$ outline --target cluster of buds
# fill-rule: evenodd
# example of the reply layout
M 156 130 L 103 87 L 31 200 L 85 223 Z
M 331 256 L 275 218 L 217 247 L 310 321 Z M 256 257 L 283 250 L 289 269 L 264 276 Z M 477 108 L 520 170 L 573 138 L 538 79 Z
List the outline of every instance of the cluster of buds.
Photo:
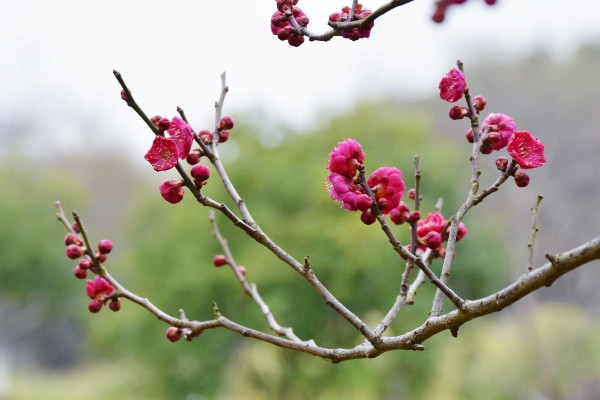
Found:
M 301 28 L 305 28 L 309 23 L 309 19 L 301 9 L 295 6 L 298 2 L 298 0 L 277 0 L 277 9 L 271 18 L 271 32 L 283 41 L 287 40 L 290 45 L 296 47 L 300 46 L 304 41 L 304 37 L 301 31 Z M 293 22 L 296 26 L 292 26 Z
M 70 232 L 65 235 L 64 242 L 66 246 L 66 254 L 68 258 L 75 260 L 80 259 L 74 270 L 74 276 L 80 279 L 87 278 L 88 270 L 94 266 L 91 257 L 93 257 L 100 263 L 106 262 L 107 255 L 112 250 L 113 246 L 110 240 L 101 240 L 98 245 L 97 249 L 92 253 L 84 246 L 82 238 L 76 233 Z
M 488 154 L 506 148 L 513 160 L 522 169 L 526 169 L 540 167 L 546 162 L 544 154 L 544 145 L 527 131 L 517 131 L 515 121 L 510 117 L 500 113 L 491 113 L 486 117 L 481 126 L 481 135 L 478 139 L 479 150 L 481 154 Z M 438 86 L 440 90 L 440 98 L 449 102 L 457 102 L 468 90 L 463 72 L 457 69 L 453 68 L 442 78 Z M 515 179 L 516 186 L 525 187 L 529 182 L 529 175 L 513 167 L 509 172 Z M 470 117 L 468 108 L 453 105 L 450 110 L 449 117 L 454 120 L 461 119 L 466 116 Z M 477 114 L 485 108 L 487 102 L 483 96 L 475 96 L 471 101 L 474 109 Z M 496 164 L 499 171 L 507 172 L 509 167 L 508 159 L 504 157 L 497 157 Z M 466 136 L 467 141 L 471 143 L 476 142 L 472 128 L 467 131 Z
M 445 17 L 445 13 L 448 7 L 452 5 L 461 4 L 465 3 L 468 0 L 440 0 L 436 2 L 436 8 L 432 18 L 434 22 L 439 23 L 443 22 Z M 494 5 L 497 0 L 485 0 L 485 3 L 489 5 Z
M 429 213 L 427 217 L 424 220 L 418 221 L 416 230 L 418 242 L 417 255 L 423 254 L 427 248 L 432 249 L 434 257 L 445 257 L 445 249 L 442 244 L 448 240 L 450 224 L 439 212 L 435 213 Z M 456 241 L 460 241 L 467 233 L 467 230 L 464 224 L 460 221 L 458 228 L 456 239 Z
M 192 167 L 190 173 L 197 188 L 203 187 L 210 175 L 208 167 L 198 164 L 204 154 L 202 148 L 191 149 L 195 137 L 207 145 L 211 145 L 215 139 L 220 143 L 226 142 L 229 137 L 229 132 L 234 126 L 233 118 L 229 116 L 222 117 L 214 132 L 203 130 L 197 134 L 193 133 L 191 127 L 182 119 L 176 116 L 171 121 L 158 115 L 150 119 L 161 133 L 168 133 L 168 137 L 159 135 L 155 136 L 152 146 L 145 155 L 145 159 L 149 162 L 156 171 L 165 171 L 171 169 L 177 165 L 179 159 L 185 159 Z M 160 194 L 168 202 L 174 204 L 178 203 L 183 199 L 185 182 L 181 180 L 168 179 L 163 181 L 159 187 Z
M 105 239 L 100 241 L 96 250 L 92 254 L 83 244 L 83 240 L 78 233 L 68 232 L 64 238 L 64 242 L 67 247 L 66 252 L 67 256 L 71 259 L 80 259 L 74 270 L 74 276 L 79 279 L 85 279 L 90 271 L 94 266 L 93 258 L 99 263 L 105 262 L 108 254 L 112 251 L 113 247 L 111 241 Z M 106 302 L 110 299 L 109 308 L 114 311 L 119 311 L 121 303 L 118 297 L 110 297 L 114 291 L 114 287 L 102 277 L 96 277 L 93 281 L 88 280 L 86 284 L 86 292 L 91 299 L 88 305 L 89 311 L 94 313 L 99 311 Z M 80 231 L 77 224 L 74 224 L 77 228 L 76 232 Z
M 357 4 L 355 11 L 350 20 L 349 21 L 349 16 L 351 9 L 347 6 L 343 8 L 341 13 L 334 13 L 329 16 L 329 22 L 345 22 L 361 20 L 369 16 L 372 12 L 370 9 L 363 9 L 362 4 Z M 371 22 L 367 25 L 360 28 L 355 28 L 343 32 L 342 36 L 353 41 L 363 38 L 369 38 L 371 30 L 375 23 Z
M 388 214 L 399 206 L 405 187 L 402 177 L 402 172 L 394 167 L 379 168 L 369 176 L 366 183 L 373 193 L 374 199 L 367 194 L 364 187 L 360 183 L 360 177 L 356 176 L 359 170 L 362 169 L 365 156 L 361 146 L 356 140 L 350 138 L 337 144 L 339 145 L 331 151 L 329 163 L 327 167 L 331 172 L 328 177 L 328 188 L 331 198 L 337 201 L 346 209 L 350 211 L 362 211 L 361 220 L 368 225 L 376 222 L 376 216 L 373 212 L 373 199 L 375 200 L 379 210 L 384 214 Z

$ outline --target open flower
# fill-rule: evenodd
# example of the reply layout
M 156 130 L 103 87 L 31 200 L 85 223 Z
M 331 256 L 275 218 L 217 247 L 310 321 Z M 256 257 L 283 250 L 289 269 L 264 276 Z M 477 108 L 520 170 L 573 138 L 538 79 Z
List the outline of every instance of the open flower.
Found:
M 154 139 L 153 144 L 144 157 L 153 167 L 155 171 L 164 171 L 172 168 L 178 163 L 179 152 L 177 143 L 174 139 L 156 135 Z
M 507 146 L 509 139 L 516 130 L 516 126 L 513 119 L 501 113 L 492 113 L 487 116 L 482 125 L 482 133 L 487 128 L 491 134 L 491 132 L 498 132 L 500 137 L 498 141 L 491 141 L 491 143 L 493 150 L 500 150 Z
M 328 177 L 328 181 L 329 183 L 328 188 L 331 198 L 339 202 L 346 209 L 350 211 L 357 211 L 362 201 L 358 198 L 364 194 L 362 187 L 354 182 L 354 179 L 337 173 L 331 173 Z M 357 200 L 359 200 L 359 204 L 357 204 Z
M 96 277 L 93 281 L 88 280 L 86 284 L 86 292 L 91 299 L 99 299 L 104 296 L 108 296 L 112 294 L 114 290 L 114 288 L 108 281 L 101 277 Z
M 536 138 L 527 131 L 516 131 L 510 138 L 507 147 L 507 149 L 512 158 L 517 162 L 522 169 L 527 169 L 539 167 L 543 165 L 546 162 L 544 154 L 544 145 Z
M 398 206 L 401 198 L 405 190 L 405 185 L 402 179 L 402 172 L 394 167 L 386 167 L 378 169 L 370 175 L 367 181 L 368 186 L 372 189 L 379 206 L 381 207 L 383 214 L 387 214 Z
M 463 95 L 464 91 L 466 87 L 466 83 L 463 72 L 455 68 L 453 68 L 442 78 L 439 84 L 440 93 L 440 97 L 444 100 L 451 102 L 455 102 L 460 99 Z
M 329 163 L 327 167 L 330 171 L 347 177 L 355 177 L 357 168 L 362 166 L 364 161 L 365 155 L 359 143 L 355 139 L 349 138 L 337 144 L 339 146 L 333 149 L 330 155 Z
M 182 119 L 176 116 L 173 118 L 167 131 L 173 141 L 174 140 L 177 145 L 178 152 L 181 159 L 185 159 L 190 152 L 192 143 L 193 141 L 193 137 L 190 126 Z

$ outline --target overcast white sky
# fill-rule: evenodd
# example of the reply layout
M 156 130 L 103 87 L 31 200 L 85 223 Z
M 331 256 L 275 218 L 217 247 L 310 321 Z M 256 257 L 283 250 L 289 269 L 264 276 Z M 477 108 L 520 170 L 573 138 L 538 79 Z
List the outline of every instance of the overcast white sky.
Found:
M 306 43 L 295 49 L 270 34 L 269 22 L 276 5 L 274 0 L 157 1 L 153 0 L 107 0 L 91 2 L 78 0 L 0 0 L 0 114 L 5 118 L 33 115 L 48 133 L 69 135 L 79 144 L 86 132 L 69 132 L 68 119 L 74 114 L 115 132 L 136 131 L 126 140 L 143 150 L 149 145 L 137 136 L 145 126 L 119 99 L 120 89 L 112 74 L 113 68 L 121 71 L 137 99 L 148 113 L 173 117 L 177 105 L 183 107 L 196 129 L 207 128 L 212 121 L 213 105 L 219 93 L 221 71 L 227 71 L 230 89 L 224 112 L 235 115 L 236 110 L 261 109 L 271 116 L 297 126 L 309 126 L 318 114 L 344 110 L 360 99 L 394 95 L 399 97 L 432 95 L 442 74 L 460 57 L 468 68 L 479 60 L 492 58 L 500 62 L 508 61 L 535 49 L 544 49 L 557 57 L 566 57 L 583 43 L 600 41 L 600 3 L 592 0 L 500 0 L 495 7 L 486 6 L 483 0 L 470 0 L 467 4 L 450 9 L 445 24 L 437 25 L 430 21 L 434 0 L 417 0 L 390 13 L 377 20 L 370 39 L 356 42 L 335 38 L 329 43 Z M 301 0 L 298 4 L 312 20 L 308 27 L 315 32 L 325 32 L 328 15 L 340 9 L 351 0 Z M 365 3 L 365 7 L 375 9 L 386 1 L 372 0 Z

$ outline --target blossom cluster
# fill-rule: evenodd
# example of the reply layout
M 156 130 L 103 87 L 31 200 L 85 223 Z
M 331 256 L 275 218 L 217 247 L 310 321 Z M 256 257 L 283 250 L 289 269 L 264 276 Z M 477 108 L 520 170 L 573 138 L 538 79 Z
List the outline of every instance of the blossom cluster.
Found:
M 298 2 L 298 0 L 277 0 L 277 6 L 278 10 L 271 16 L 271 32 L 283 41 L 287 40 L 290 45 L 296 47 L 300 46 L 304 41 L 304 37 L 299 28 L 307 27 L 309 19 L 306 15 L 300 8 L 295 6 Z M 297 24 L 297 28 L 291 25 L 290 18 L 293 18 L 295 23 Z
M 419 244 L 417 248 L 417 253 L 423 252 L 427 248 L 433 250 L 435 256 L 445 257 L 445 249 L 442 245 L 443 242 L 448 240 L 450 223 L 438 212 L 434 213 L 429 213 L 425 219 L 418 221 L 416 231 Z M 463 222 L 460 222 L 458 228 L 456 239 L 456 241 L 460 241 L 466 234 L 467 230 Z
M 66 234 L 64 241 L 66 248 L 66 255 L 71 259 L 80 259 L 73 272 L 75 277 L 79 279 L 85 279 L 91 269 L 96 273 L 100 272 L 94 269 L 94 260 L 100 263 L 105 263 L 107 256 L 112 250 L 113 246 L 110 240 L 103 239 L 99 242 L 96 250 L 92 252 L 84 246 L 84 242 L 82 238 L 79 234 L 79 226 L 75 223 L 73 226 L 73 231 Z M 110 299 L 109 308 L 114 311 L 119 311 L 121 303 L 119 298 L 115 296 L 110 297 L 114 291 L 114 287 L 104 278 L 99 276 L 92 280 L 88 280 L 86 284 L 86 292 L 91 299 L 88 305 L 89 311 L 94 313 L 99 311 L 106 302 Z
M 209 130 L 202 130 L 198 133 L 193 133 L 191 128 L 183 119 L 175 116 L 171 121 L 158 115 L 150 119 L 163 135 L 165 131 L 169 136 L 156 135 L 151 147 L 146 154 L 144 158 L 151 164 L 155 171 L 168 171 L 177 165 L 179 159 L 184 159 L 192 166 L 190 174 L 194 181 L 196 187 L 204 186 L 211 173 L 207 166 L 199 164 L 200 160 L 204 153 L 201 148 L 192 149 L 193 140 L 200 141 L 206 145 L 210 145 L 214 142 L 223 143 L 229 139 L 229 130 L 233 128 L 234 124 L 233 118 L 229 116 L 222 117 L 214 132 Z M 185 180 L 166 179 L 159 186 L 159 190 L 162 197 L 170 203 L 175 204 L 180 202 L 184 195 Z
M 371 10 L 363 8 L 362 4 L 357 4 L 355 11 L 351 19 L 349 19 L 350 7 L 343 7 L 341 13 L 334 13 L 329 16 L 329 22 L 345 22 L 361 20 L 369 16 L 372 12 Z M 355 41 L 362 38 L 369 38 L 371 30 L 375 23 L 371 22 L 362 28 L 354 28 L 350 30 L 342 32 L 342 37 Z
M 527 131 L 517 131 L 516 125 L 513 119 L 505 114 L 497 113 L 491 113 L 484 119 L 477 137 L 480 154 L 490 154 L 494 151 L 506 149 L 514 161 L 522 169 L 514 168 L 508 171 L 509 163 L 505 157 L 501 156 L 496 159 L 496 167 L 503 172 L 508 172 L 514 177 L 516 185 L 523 188 L 529 184 L 529 176 L 521 170 L 540 167 L 546 162 L 544 154 L 544 145 L 535 137 Z M 452 68 L 439 82 L 440 98 L 452 103 L 461 99 L 469 90 L 466 84 L 464 73 L 458 69 Z M 476 118 L 470 114 L 469 108 L 452 105 L 449 114 L 450 118 L 456 120 L 466 117 Z M 471 101 L 475 113 L 479 114 L 486 107 L 486 99 L 482 96 L 475 96 Z M 466 132 L 466 139 L 471 143 L 475 143 L 475 136 L 472 128 Z
M 373 197 L 370 197 L 357 174 L 363 167 L 365 155 L 360 144 L 355 139 L 349 138 L 339 143 L 338 147 L 334 148 L 330 155 L 329 163 L 327 167 L 331 172 L 328 177 L 328 187 L 331 198 L 337 201 L 346 209 L 350 211 L 362 211 L 361 219 L 366 225 L 375 222 L 376 216 L 373 212 L 373 207 L 375 203 L 382 214 L 388 214 L 398 207 L 405 188 L 401 171 L 394 167 L 385 167 L 377 169 L 367 179 L 366 184 L 373 193 Z
M 446 11 L 449 6 L 454 5 L 466 3 L 467 0 L 440 0 L 436 2 L 436 8 L 432 18 L 434 22 L 440 23 L 444 21 Z M 485 3 L 489 5 L 494 5 L 497 0 L 485 0 Z

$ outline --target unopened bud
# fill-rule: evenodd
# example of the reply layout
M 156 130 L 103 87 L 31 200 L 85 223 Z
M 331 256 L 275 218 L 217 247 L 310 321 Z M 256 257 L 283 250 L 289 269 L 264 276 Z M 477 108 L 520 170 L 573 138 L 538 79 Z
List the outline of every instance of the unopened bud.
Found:
M 114 300 L 113 298 L 109 304 L 109 307 L 111 310 L 116 312 L 120 310 L 121 306 L 121 301 L 119 298 L 115 298 Z
M 489 140 L 492 144 L 500 142 L 502 138 L 500 132 L 496 131 L 490 131 L 487 135 L 487 140 Z
M 495 161 L 497 169 L 503 172 L 506 171 L 506 170 L 508 166 L 508 160 L 506 157 L 500 156 Z
M 369 196 L 365 194 L 360 194 L 356 199 L 355 205 L 358 210 L 363 211 L 369 210 L 372 204 L 372 200 Z
M 80 237 L 75 234 L 70 232 L 68 233 L 67 233 L 64 239 L 64 242 L 66 246 L 73 244 L 77 245 L 81 245 L 83 243 Z
M 210 174 L 210 170 L 207 166 L 200 164 L 198 164 L 193 166 L 190 172 L 190 175 L 195 179 L 197 184 L 200 185 L 209 178 Z
M 464 118 L 468 113 L 468 109 L 465 108 L 457 105 L 453 105 L 450 110 L 449 113 L 449 117 L 454 120 L 459 120 Z
M 377 219 L 375 215 L 374 216 L 370 208 L 367 210 L 362 212 L 360 218 L 362 222 L 366 225 L 370 225 L 374 223 Z
M 122 100 L 123 100 L 129 103 L 129 99 L 125 91 L 126 90 L 122 90 L 121 92 L 121 96 Z
M 98 250 L 100 253 L 101 254 L 108 254 L 113 248 L 113 246 L 110 240 L 103 239 L 105 240 L 101 240 L 98 245 Z
M 304 41 L 304 37 L 303 35 L 299 35 L 293 34 L 295 35 L 291 35 L 288 39 L 288 42 L 291 46 L 296 47 L 300 46 Z
M 211 144 L 214 138 L 214 137 L 213 133 L 207 130 L 201 130 L 198 134 L 199 138 L 206 144 Z
M 67 246 L 66 252 L 67 256 L 71 259 L 76 259 L 82 256 L 85 252 L 85 248 L 81 246 L 74 244 L 72 244 Z
M 528 175 L 520 170 L 519 170 L 515 172 L 514 177 L 515 182 L 518 187 L 525 187 L 529 185 L 530 179 Z
M 474 137 L 473 130 L 471 129 L 469 129 L 466 134 L 466 138 L 469 143 L 474 143 Z
M 78 265 L 80 268 L 86 270 L 92 267 L 93 265 L 93 263 L 91 259 L 87 258 L 83 258 L 79 261 Z
M 88 306 L 88 310 L 93 313 L 96 313 L 100 311 L 102 307 L 103 303 L 99 300 L 95 299 L 93 299 L 89 301 Z
M 491 143 L 487 141 L 486 142 L 481 144 L 480 147 L 480 152 L 483 154 L 489 154 L 493 151 L 493 147 Z
M 227 141 L 229 137 L 229 130 L 224 129 L 220 131 L 219 136 L 219 143 L 223 143 Z
M 234 124 L 232 117 L 228 116 L 223 116 L 221 119 L 219 125 L 218 123 L 218 128 L 220 129 L 224 129 L 229 130 L 233 128 Z
M 238 271 L 243 275 L 241 276 L 245 276 L 247 271 L 245 267 L 242 265 L 241 265 L 237 267 Z
M 414 210 L 410 215 L 408 219 L 408 222 L 415 222 L 420 220 L 420 211 L 418 210 Z
M 484 110 L 484 109 L 486 105 L 486 100 L 483 96 L 479 95 L 477 96 L 476 96 L 472 99 L 472 103 L 478 113 Z
M 413 200 L 415 199 L 416 193 L 416 188 L 411 188 L 408 192 L 408 197 Z
M 166 334 L 167 339 L 172 342 L 176 342 L 181 339 L 181 333 L 179 329 L 177 328 L 172 326 L 167 329 Z
M 224 265 L 227 263 L 226 258 L 224 255 L 215 255 L 213 259 L 213 265 L 214 263 L 215 267 L 219 267 Z
M 81 268 L 79 264 L 75 267 L 73 272 L 75 277 L 79 279 L 84 279 L 87 277 L 88 271 L 89 270 Z
M 203 155 L 203 151 L 200 149 L 195 149 L 190 152 L 186 158 L 186 160 L 190 165 L 194 165 L 198 163 Z

